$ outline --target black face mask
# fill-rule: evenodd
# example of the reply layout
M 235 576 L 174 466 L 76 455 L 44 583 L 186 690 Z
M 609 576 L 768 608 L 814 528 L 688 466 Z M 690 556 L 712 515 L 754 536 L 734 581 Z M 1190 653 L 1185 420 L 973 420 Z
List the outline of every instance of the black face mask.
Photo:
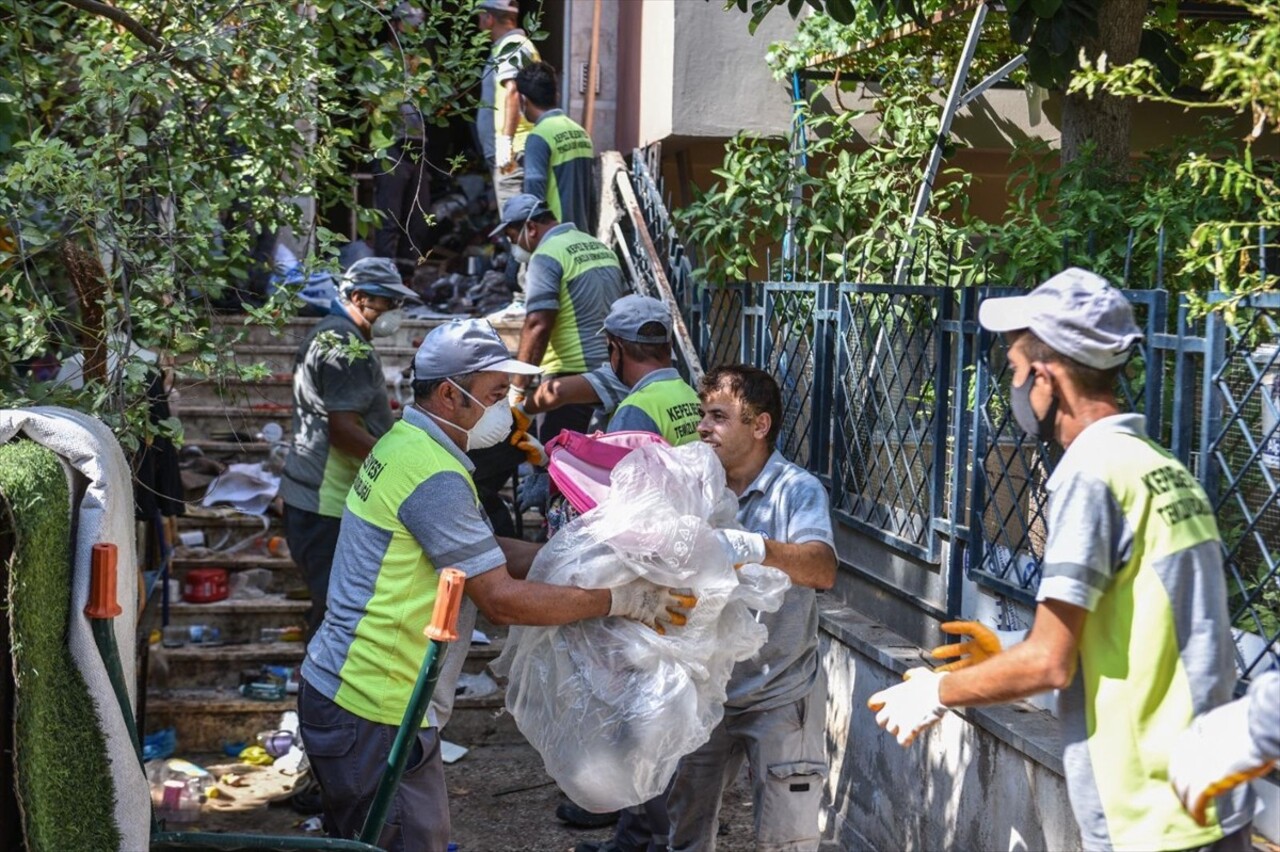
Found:
M 1032 368 L 1023 383 L 1011 387 L 1010 399 L 1013 416 L 1021 429 L 1028 435 L 1041 441 L 1051 441 L 1054 437 L 1054 428 L 1058 406 L 1058 398 L 1054 396 L 1044 416 L 1039 418 L 1035 414 L 1029 398 L 1037 372 Z

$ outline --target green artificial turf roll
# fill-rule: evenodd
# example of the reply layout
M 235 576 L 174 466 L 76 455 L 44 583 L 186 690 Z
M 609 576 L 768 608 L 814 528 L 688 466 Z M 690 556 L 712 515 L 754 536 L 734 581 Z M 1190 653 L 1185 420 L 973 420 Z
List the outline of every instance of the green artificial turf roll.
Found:
M 67 646 L 72 566 L 72 533 L 67 476 L 57 454 L 32 441 L 19 438 L 0 447 L 0 537 L 12 536 L 15 547 L 8 569 L 7 610 L 11 630 L 15 691 L 14 773 L 27 847 L 32 852 L 63 852 L 67 850 L 110 850 L 119 848 L 120 838 L 114 819 L 115 790 L 103 734 L 88 690 Z

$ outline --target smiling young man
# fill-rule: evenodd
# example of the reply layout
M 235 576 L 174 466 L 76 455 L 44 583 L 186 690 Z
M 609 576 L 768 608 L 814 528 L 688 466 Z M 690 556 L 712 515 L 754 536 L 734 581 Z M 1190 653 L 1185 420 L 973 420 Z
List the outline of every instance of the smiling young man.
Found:
M 507 398 L 510 375 L 535 373 L 538 369 L 511 358 L 494 329 L 481 319 L 441 325 L 426 336 L 414 359 L 414 403 L 369 452 L 347 496 L 334 562 L 329 611 L 307 650 L 298 699 L 300 730 L 311 766 L 321 786 L 326 832 L 335 837 L 353 838 L 363 824 L 427 648 L 423 628 L 430 622 L 440 568 L 456 567 L 466 575 L 464 593 L 493 624 L 556 625 L 605 615 L 631 618 L 647 624 L 683 624 L 693 600 L 641 579 L 611 590 L 555 586 L 523 580 L 539 546 L 494 536 L 477 497 L 467 450 L 491 446 L 508 437 L 512 417 Z M 445 852 L 450 838 L 449 812 L 437 731 L 428 716 L 415 743 L 378 845 L 389 852 L 408 849 Z M 448 655 L 467 654 L 469 636 L 452 645 Z M 457 684 L 442 675 L 435 688 L 452 691 Z
M 1252 806 L 1247 787 L 1219 796 L 1202 826 L 1185 813 L 1168 779 L 1172 742 L 1196 715 L 1230 700 L 1235 679 L 1221 545 L 1212 508 L 1200 486 L 1181 463 L 1147 436 L 1144 417 L 1122 412 L 1115 397 L 1116 378 L 1141 336 L 1125 296 L 1094 273 L 1073 267 L 1053 277 L 1026 296 L 988 299 L 980 307 L 979 319 L 984 328 L 1007 335 L 1013 378 L 1010 399 L 1015 420 L 1031 437 L 1059 444 L 1066 451 L 1048 482 L 1047 537 L 1034 624 L 1025 641 L 975 664 L 949 672 L 912 669 L 903 683 L 877 693 L 868 700 L 878 723 L 906 746 L 952 708 L 1003 703 L 1059 688 L 1064 748 L 1063 762 L 1072 805 L 1086 850 L 1248 850 Z
M 793 582 L 779 611 L 759 614 L 759 621 L 768 628 L 768 640 L 755 658 L 737 664 L 728 683 L 724 717 L 707 743 L 680 761 L 668 799 L 671 852 L 714 849 L 723 788 L 734 778 L 744 759 L 749 762 L 753 786 L 755 841 L 757 850 L 817 850 L 819 842 L 818 815 L 826 771 L 824 730 L 826 685 L 818 663 L 818 618 L 816 590 L 833 586 L 837 570 L 828 496 L 816 477 L 784 459 L 774 446 L 782 424 L 779 385 L 765 372 L 743 364 L 710 370 L 700 384 L 702 418 L 697 427 L 702 440 L 713 448 L 725 469 L 727 484 L 740 500 L 737 521 L 745 530 L 718 533 L 735 564 L 758 563 L 783 570 Z

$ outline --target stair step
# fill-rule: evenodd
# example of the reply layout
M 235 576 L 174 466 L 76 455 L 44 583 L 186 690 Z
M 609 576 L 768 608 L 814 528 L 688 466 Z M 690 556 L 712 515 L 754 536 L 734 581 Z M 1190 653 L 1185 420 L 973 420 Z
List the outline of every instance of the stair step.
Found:
M 279 557 L 245 554 L 234 554 L 230 556 L 218 557 L 202 557 L 196 558 L 176 556 L 170 567 L 177 572 L 193 568 L 220 567 L 231 571 L 250 568 L 267 568 L 274 571 L 285 571 L 296 570 L 296 564 L 288 557 Z
M 241 682 L 241 673 L 256 671 L 267 665 L 299 666 L 305 657 L 306 647 L 303 642 L 253 642 L 231 645 L 187 645 L 175 648 L 163 648 L 153 652 L 151 685 L 156 688 L 180 689 L 202 687 L 216 687 L 234 690 Z
M 179 751 L 186 753 L 198 751 L 221 752 L 224 743 L 233 742 L 253 743 L 258 732 L 279 729 L 281 713 L 296 709 L 296 696 L 290 695 L 280 701 L 261 701 L 245 698 L 234 689 L 184 688 L 148 691 L 146 710 L 148 732 L 167 727 L 176 728 Z
M 259 701 L 243 697 L 233 687 L 211 688 L 185 687 L 148 690 L 146 709 L 148 733 L 168 726 L 176 728 L 179 750 L 184 753 L 196 751 L 221 751 L 223 744 L 229 742 L 253 742 L 257 732 L 278 729 L 281 713 L 297 709 L 296 696 L 290 695 L 280 701 Z M 504 711 L 505 688 L 490 695 L 478 698 L 460 697 L 455 701 L 453 715 L 446 729 L 446 737 L 465 745 L 496 741 L 519 741 L 519 733 L 510 714 Z
M 230 316 L 214 320 L 219 325 L 245 334 L 245 339 L 235 345 L 236 352 L 244 356 L 259 346 L 282 346 L 295 349 L 319 318 L 301 317 L 285 321 L 279 330 L 266 326 L 254 324 L 246 325 L 243 317 Z M 425 335 L 432 329 L 448 321 L 444 319 L 405 320 L 395 334 L 377 341 L 378 349 L 401 347 L 415 349 Z M 519 336 L 523 323 L 519 321 L 507 320 L 492 323 L 503 340 L 513 352 L 518 346 Z
M 184 446 L 193 446 L 199 448 L 205 456 L 217 456 L 229 454 L 243 456 L 266 456 L 272 447 L 270 443 L 262 441 L 226 441 L 205 439 L 201 438 L 184 441 Z
M 263 628 L 303 626 L 311 604 L 310 600 L 291 600 L 280 594 L 271 594 L 262 598 L 250 599 L 232 599 L 204 604 L 172 601 L 169 608 L 170 625 L 182 627 L 197 625 L 207 625 L 219 628 L 223 641 L 230 643 L 257 642 Z

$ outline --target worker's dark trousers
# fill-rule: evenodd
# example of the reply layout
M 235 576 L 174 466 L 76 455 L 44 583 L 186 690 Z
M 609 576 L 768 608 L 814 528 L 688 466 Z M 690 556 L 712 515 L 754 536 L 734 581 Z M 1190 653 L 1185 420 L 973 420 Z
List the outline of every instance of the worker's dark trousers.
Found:
M 330 837 L 355 838 L 363 826 L 397 732 L 397 726 L 375 723 L 357 716 L 336 705 L 303 679 L 300 683 L 298 710 L 303 747 L 321 788 L 324 826 Z M 436 728 L 423 728 L 419 733 L 388 812 L 387 822 L 376 844 L 389 852 L 447 852 L 451 827 L 439 737 Z

